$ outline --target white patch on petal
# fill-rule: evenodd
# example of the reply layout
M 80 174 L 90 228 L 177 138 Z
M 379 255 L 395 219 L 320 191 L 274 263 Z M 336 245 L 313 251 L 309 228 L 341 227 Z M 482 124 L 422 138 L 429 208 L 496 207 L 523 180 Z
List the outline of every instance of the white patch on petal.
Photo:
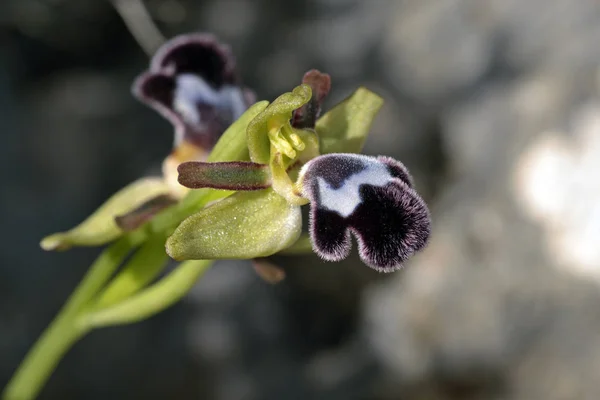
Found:
M 182 74 L 176 77 L 176 87 L 173 102 L 173 107 L 182 117 L 187 123 L 197 125 L 201 124 L 202 118 L 198 111 L 197 104 L 202 103 L 214 106 L 216 108 L 227 109 L 232 108 L 234 120 L 242 115 L 246 108 L 242 92 L 238 87 L 228 85 L 224 86 L 219 90 L 215 90 L 202 79 L 195 75 L 191 74 Z
M 362 201 L 359 191 L 360 185 L 365 184 L 380 187 L 385 185 L 390 182 L 393 178 L 389 172 L 386 165 L 381 163 L 369 160 L 365 169 L 346 178 L 342 186 L 336 189 L 332 188 L 330 184 L 321 177 L 317 177 L 317 187 L 319 194 L 320 206 L 328 210 L 336 212 L 345 218 L 352 214 L 356 208 Z
M 198 103 L 217 104 L 220 102 L 220 98 L 219 93 L 212 88 L 203 80 L 192 74 L 183 74 L 176 77 L 176 86 L 173 103 L 174 109 L 181 114 L 185 121 L 192 124 L 199 124 L 201 119 L 196 106 Z

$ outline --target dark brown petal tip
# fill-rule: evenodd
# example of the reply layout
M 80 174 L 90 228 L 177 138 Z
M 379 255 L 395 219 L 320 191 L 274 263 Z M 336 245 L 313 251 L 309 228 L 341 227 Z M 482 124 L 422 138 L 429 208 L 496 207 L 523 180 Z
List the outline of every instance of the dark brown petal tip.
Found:
M 311 88 L 312 92 L 311 100 L 303 106 L 295 111 L 292 120 L 292 126 L 301 129 L 313 129 L 320 114 L 323 101 L 329 92 L 331 87 L 331 79 L 329 74 L 323 73 L 315 69 L 306 72 L 301 83 L 308 84 Z
M 131 231 L 136 229 L 148 221 L 159 212 L 168 207 L 177 203 L 177 199 L 169 195 L 160 195 L 149 200 L 137 208 L 126 214 L 115 217 L 116 224 L 125 232 Z
M 314 251 L 325 260 L 338 261 L 348 256 L 351 247 L 350 232 L 356 237 L 359 247 L 359 254 L 364 263 L 380 272 L 391 272 L 399 269 L 408 258 L 427 244 L 431 229 L 431 223 L 427 205 L 409 185 L 412 181 L 408 172 L 402 163 L 388 157 L 370 157 L 353 154 L 330 154 L 315 158 L 305 165 L 301 172 L 301 182 L 303 195 L 311 200 L 310 231 Z

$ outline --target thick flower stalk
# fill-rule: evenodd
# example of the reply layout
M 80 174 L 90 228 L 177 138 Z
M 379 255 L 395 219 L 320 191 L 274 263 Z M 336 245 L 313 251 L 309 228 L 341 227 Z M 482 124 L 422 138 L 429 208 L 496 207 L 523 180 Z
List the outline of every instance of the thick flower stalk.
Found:
M 313 251 L 326 261 L 339 261 L 350 254 L 352 237 L 356 238 L 361 259 L 368 266 L 383 272 L 399 269 L 407 259 L 426 245 L 431 229 L 427 206 L 414 189 L 412 178 L 403 164 L 388 157 L 359 155 L 373 119 L 383 104 L 382 98 L 364 88 L 359 88 L 348 98 L 321 116 L 322 103 L 331 86 L 330 76 L 313 70 L 306 73 L 300 85 L 269 103 L 265 101 L 254 103 L 254 94 L 240 84 L 230 50 L 209 34 L 183 35 L 166 43 L 151 60 L 150 68 L 136 79 L 133 86 L 133 94 L 172 123 L 175 133 L 174 148 L 163 164 L 163 176 L 138 180 L 121 190 L 76 228 L 44 238 L 41 244 L 45 250 L 65 250 L 73 246 L 111 244 L 103 251 L 59 314 L 30 352 L 3 393 L 3 399 L 30 399 L 35 397 L 64 353 L 79 339 L 92 329 L 142 320 L 162 311 L 186 295 L 214 259 L 251 259 L 259 275 L 270 281 L 282 280 L 283 272 L 265 258 L 274 254 Z M 301 208 L 309 204 L 308 236 L 302 233 Z M 183 262 L 169 273 L 159 278 L 168 261 L 169 257 Z

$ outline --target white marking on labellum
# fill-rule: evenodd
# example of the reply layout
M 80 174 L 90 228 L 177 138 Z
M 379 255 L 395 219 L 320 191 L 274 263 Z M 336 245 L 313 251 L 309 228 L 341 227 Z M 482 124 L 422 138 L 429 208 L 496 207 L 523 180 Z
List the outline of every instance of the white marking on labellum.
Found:
M 359 190 L 360 185 L 366 184 L 378 187 L 382 187 L 391 181 L 393 178 L 389 172 L 386 165 L 378 162 L 367 162 L 364 170 L 347 177 L 341 186 L 335 190 L 326 180 L 321 177 L 317 177 L 317 184 L 320 202 L 320 206 L 328 210 L 336 212 L 345 218 L 351 215 L 357 207 L 362 201 Z
M 234 121 L 238 119 L 246 110 L 248 108 L 242 91 L 239 87 L 226 85 L 221 90 L 223 96 L 228 98 L 227 102 L 231 108 L 234 116 Z
M 201 103 L 215 105 L 221 101 L 217 92 L 213 89 L 203 80 L 191 74 L 182 74 L 176 78 L 176 87 L 173 100 L 173 108 L 182 115 L 183 119 L 188 123 L 193 124 L 199 124 L 201 119 L 196 104 Z
M 237 87 L 228 85 L 224 86 L 219 90 L 215 90 L 202 79 L 195 75 L 191 74 L 182 74 L 176 77 L 176 86 L 173 101 L 173 108 L 182 115 L 183 118 L 187 123 L 197 125 L 201 124 L 201 116 L 198 110 L 197 104 L 201 103 L 224 109 L 232 108 L 234 120 L 238 118 L 242 115 L 246 108 L 243 97 L 242 91 Z

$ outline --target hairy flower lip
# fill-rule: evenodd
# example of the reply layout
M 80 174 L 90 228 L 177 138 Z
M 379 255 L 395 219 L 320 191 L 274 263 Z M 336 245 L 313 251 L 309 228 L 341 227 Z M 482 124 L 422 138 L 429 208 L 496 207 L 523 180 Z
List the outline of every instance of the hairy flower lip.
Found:
M 135 97 L 155 110 L 173 125 L 176 133 L 174 146 L 178 147 L 182 141 L 187 141 L 207 150 L 213 147 L 222 132 L 246 110 L 255 100 L 254 93 L 240 85 L 236 69 L 236 63 L 229 46 L 220 43 L 213 34 L 196 33 L 178 36 L 166 42 L 155 54 L 150 63 L 149 69 L 137 77 L 132 86 L 132 92 Z
M 360 257 L 365 264 L 381 272 L 391 272 L 401 268 L 404 262 L 416 252 L 424 248 L 428 241 L 431 229 L 429 211 L 426 204 L 412 187 L 412 179 L 404 164 L 389 157 L 372 157 L 363 155 L 334 153 L 317 157 L 303 166 L 298 180 L 302 195 L 311 200 L 311 208 L 309 216 L 310 232 L 314 250 L 322 258 L 329 261 L 340 261 L 349 255 L 351 248 L 351 235 L 355 236 L 358 243 Z

